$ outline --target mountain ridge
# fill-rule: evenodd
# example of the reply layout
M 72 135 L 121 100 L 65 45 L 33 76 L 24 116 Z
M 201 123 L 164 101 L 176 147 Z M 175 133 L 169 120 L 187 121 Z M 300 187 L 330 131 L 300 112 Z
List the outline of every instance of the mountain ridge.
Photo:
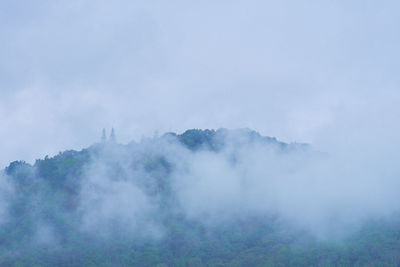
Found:
M 176 141 L 193 151 L 204 149 L 218 152 L 224 145 L 223 140 L 227 135 L 232 134 L 245 136 L 249 137 L 247 141 L 268 143 L 268 144 L 276 146 L 283 150 L 298 149 L 306 149 L 310 148 L 310 144 L 294 142 L 292 143 L 287 143 L 280 141 L 275 137 L 263 136 L 256 131 L 246 128 L 231 129 L 221 128 L 216 130 L 212 129 L 204 129 L 192 128 L 194 129 L 189 129 L 180 134 L 173 132 L 167 132 L 159 137 L 153 137 L 153 139 L 166 139 L 170 141 Z M 137 143 L 133 141 L 125 145 L 107 141 L 101 141 L 80 150 L 73 150 L 71 149 L 59 152 L 58 154 L 51 157 L 46 156 L 42 159 L 40 158 L 36 160 L 34 164 L 30 164 L 22 160 L 17 160 L 13 161 L 7 166 L 5 168 L 6 173 L 10 173 L 16 166 L 21 165 L 29 166 L 33 167 L 40 162 L 45 160 L 76 155 L 94 150 L 103 144 L 113 144 L 121 146 L 128 146 L 133 143 Z M 175 138 L 177 140 L 170 140 Z

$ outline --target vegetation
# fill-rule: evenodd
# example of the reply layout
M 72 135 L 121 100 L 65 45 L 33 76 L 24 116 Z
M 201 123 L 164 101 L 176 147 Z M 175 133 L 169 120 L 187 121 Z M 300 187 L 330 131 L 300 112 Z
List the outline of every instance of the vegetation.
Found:
M 397 215 L 385 220 L 371 220 L 362 225 L 359 230 L 340 240 L 319 240 L 306 231 L 289 227 L 276 215 L 234 217 L 229 224 L 207 225 L 201 221 L 189 218 L 182 212 L 171 184 L 171 175 L 176 167 L 162 148 L 162 144 L 177 143 L 193 153 L 204 150 L 216 153 L 224 148 L 228 135 L 240 134 L 248 142 L 266 144 L 284 153 L 294 150 L 308 149 L 306 144 L 286 144 L 269 137 L 264 137 L 253 131 L 248 130 L 230 131 L 222 129 L 217 131 L 211 130 L 189 130 L 180 135 L 169 133 L 155 140 L 149 140 L 150 145 L 133 143 L 126 145 L 104 142 L 80 151 L 66 151 L 54 157 L 36 161 L 33 166 L 21 161 L 12 162 L 5 170 L 3 177 L 11 185 L 11 189 L 1 192 L 3 203 L 7 203 L 0 230 L 0 266 L 187 266 L 398 266 L 400 262 L 400 223 Z M 87 210 L 81 207 L 85 198 L 88 177 L 94 170 L 97 175 L 107 175 L 114 181 L 134 179 L 135 184 L 154 200 L 155 209 L 144 222 L 132 230 L 115 215 L 115 220 L 109 220 L 107 226 L 93 222 L 88 228 L 82 228 Z M 161 225 L 160 234 L 147 233 L 149 224 Z M 235 139 L 238 147 L 244 139 Z

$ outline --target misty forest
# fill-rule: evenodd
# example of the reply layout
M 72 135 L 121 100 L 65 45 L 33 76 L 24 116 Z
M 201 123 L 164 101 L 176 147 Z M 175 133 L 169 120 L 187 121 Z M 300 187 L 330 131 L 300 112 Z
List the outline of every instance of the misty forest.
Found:
M 400 51 L 400 0 L 313 0 L 309 1 L 237 0 L 168 1 L 162 0 L 0 0 L 0 267 L 262 267 L 313 266 L 317 267 L 400 266 Z
M 0 266 L 245 266 L 398 266 L 400 259 L 400 217 L 396 210 L 399 204 L 389 204 L 397 196 L 387 187 L 383 195 L 375 196 L 374 176 L 356 166 L 344 171 L 337 167 L 344 162 L 307 144 L 281 142 L 248 129 L 228 130 L 202 130 L 192 129 L 180 134 L 168 133 L 124 145 L 117 143 L 114 131 L 108 139 L 104 131 L 101 141 L 81 151 L 67 150 L 55 156 L 37 160 L 33 165 L 20 161 L 13 162 L 1 172 L 0 213 Z M 362 180 L 372 188 L 359 190 Z M 371 205 L 378 202 L 388 205 Z M 364 178 L 352 179 L 353 175 Z

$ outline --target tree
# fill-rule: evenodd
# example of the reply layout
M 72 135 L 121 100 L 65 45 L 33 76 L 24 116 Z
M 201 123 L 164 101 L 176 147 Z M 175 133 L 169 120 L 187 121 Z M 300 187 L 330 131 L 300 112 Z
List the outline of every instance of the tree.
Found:
M 114 128 L 112 128 L 110 136 L 110 139 L 109 139 L 111 143 L 116 143 L 116 138 Z

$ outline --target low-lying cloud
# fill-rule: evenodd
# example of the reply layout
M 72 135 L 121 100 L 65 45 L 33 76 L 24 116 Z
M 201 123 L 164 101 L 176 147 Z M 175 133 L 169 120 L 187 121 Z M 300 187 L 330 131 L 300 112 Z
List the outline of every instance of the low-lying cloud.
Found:
M 64 243 L 93 239 L 101 243 L 108 240 L 133 240 L 137 243 L 164 240 L 175 222 L 194 222 L 211 231 L 240 222 L 250 223 L 254 220 L 278 219 L 282 227 L 290 231 L 303 231 L 318 239 L 327 240 L 342 239 L 355 232 L 368 220 L 389 218 L 400 210 L 398 198 L 398 168 L 387 161 L 375 162 L 350 150 L 346 155 L 324 153 L 311 146 L 300 144 L 285 144 L 271 138 L 264 138 L 249 130 L 220 130 L 200 132 L 202 137 L 210 135 L 198 144 L 193 137 L 183 140 L 173 134 L 150 138 L 124 145 L 109 142 L 94 145 L 80 152 L 68 151 L 53 158 L 39 161 L 33 167 L 27 164 L 11 165 L 1 177 L 0 208 L 1 222 L 4 227 L 12 227 L 11 235 L 18 240 L 27 239 L 32 246 L 53 247 L 62 248 Z M 9 245 L 7 250 L 19 248 L 14 242 L 14 247 Z M 68 170 L 65 174 L 56 173 Z

